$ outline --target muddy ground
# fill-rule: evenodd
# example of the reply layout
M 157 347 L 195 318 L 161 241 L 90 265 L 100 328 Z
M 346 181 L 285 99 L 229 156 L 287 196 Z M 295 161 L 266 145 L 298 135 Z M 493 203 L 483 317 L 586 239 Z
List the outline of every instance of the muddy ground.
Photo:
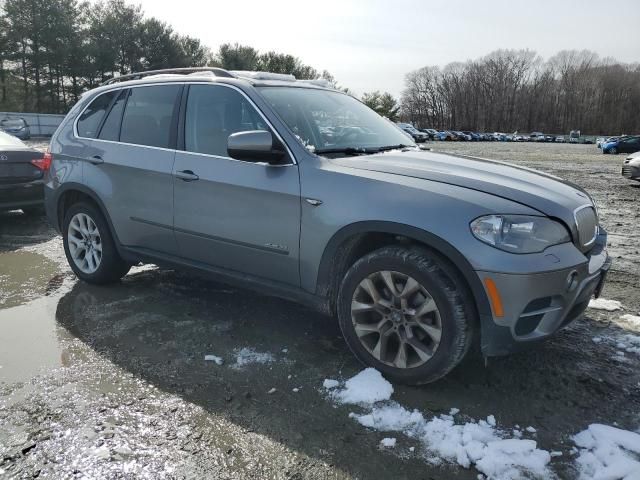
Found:
M 396 449 L 380 449 L 383 433 L 367 430 L 347 416 L 358 407 L 337 406 L 328 401 L 320 386 L 325 378 L 346 379 L 362 369 L 343 343 L 336 322 L 295 304 L 153 267 L 137 267 L 118 285 L 100 289 L 76 281 L 66 264 L 60 238 L 47 226 L 44 218 L 29 218 L 18 212 L 0 214 L 0 478 L 176 478 L 415 479 L 476 478 L 478 471 L 445 464 L 435 466 L 427 461 L 429 454 L 410 438 L 399 436 Z M 621 301 L 625 310 L 612 313 L 589 309 L 586 316 L 534 350 L 488 361 L 473 355 L 445 379 L 423 387 L 395 386 L 394 399 L 429 416 L 458 408 L 465 417 L 478 419 L 494 414 L 501 428 L 534 425 L 539 448 L 564 452 L 552 460 L 552 469 L 561 479 L 578 476 L 570 453 L 572 436 L 594 422 L 617 425 L 635 431 L 640 425 L 640 358 L 635 354 L 616 355 L 615 339 L 634 328 L 619 319 L 622 313 L 637 315 L 640 310 L 640 236 L 639 217 L 640 185 L 620 178 L 621 156 L 603 156 L 595 146 L 499 143 L 437 143 L 432 148 L 512 161 L 572 180 L 590 191 L 599 205 L 602 221 L 610 234 L 610 251 L 615 261 L 602 297 Z M 234 364 L 238 350 L 247 347 L 272 356 L 264 363 Z M 224 358 L 223 366 L 203 359 L 209 353 Z

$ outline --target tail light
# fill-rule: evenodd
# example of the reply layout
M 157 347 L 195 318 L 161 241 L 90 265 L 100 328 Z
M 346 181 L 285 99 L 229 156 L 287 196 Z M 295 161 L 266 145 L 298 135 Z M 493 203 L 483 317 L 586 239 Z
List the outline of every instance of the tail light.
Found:
M 32 164 L 39 169 L 43 171 L 48 171 L 50 168 L 52 160 L 52 155 L 48 150 L 42 155 L 44 157 L 31 160 L 31 164 Z

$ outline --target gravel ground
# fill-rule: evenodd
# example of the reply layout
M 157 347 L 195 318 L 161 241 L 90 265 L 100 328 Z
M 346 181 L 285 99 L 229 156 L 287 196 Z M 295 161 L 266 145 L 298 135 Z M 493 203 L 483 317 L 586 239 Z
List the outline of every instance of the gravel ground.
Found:
M 380 448 L 384 433 L 366 429 L 347 416 L 358 407 L 335 406 L 321 389 L 324 378 L 346 379 L 362 370 L 345 346 L 335 322 L 295 304 L 149 266 L 135 267 L 120 285 L 102 289 L 77 282 L 66 265 L 60 238 L 39 218 L 29 218 L 15 211 L 0 216 L 0 478 L 186 478 L 405 479 L 477 478 L 478 471 L 433 461 L 416 440 L 399 435 L 395 448 Z M 599 206 L 603 223 L 610 233 L 610 251 L 615 261 L 602 297 L 622 302 L 622 311 L 588 310 L 585 316 L 536 349 L 487 362 L 473 355 L 443 380 L 420 388 L 396 386 L 393 398 L 407 408 L 420 410 L 425 416 L 447 413 L 454 406 L 466 420 L 494 415 L 501 429 L 533 425 L 537 432 L 526 434 L 546 450 L 564 452 L 550 463 L 559 478 L 577 478 L 570 437 L 596 421 L 636 431 L 640 425 L 639 354 L 620 352 L 617 339 L 640 328 L 620 319 L 622 314 L 638 315 L 640 275 L 638 229 L 640 185 L 620 178 L 621 156 L 602 156 L 595 146 L 575 145 L 493 143 L 438 143 L 431 146 L 437 150 L 508 160 L 570 179 L 591 192 Z M 204 360 L 206 354 L 221 357 L 223 364 Z

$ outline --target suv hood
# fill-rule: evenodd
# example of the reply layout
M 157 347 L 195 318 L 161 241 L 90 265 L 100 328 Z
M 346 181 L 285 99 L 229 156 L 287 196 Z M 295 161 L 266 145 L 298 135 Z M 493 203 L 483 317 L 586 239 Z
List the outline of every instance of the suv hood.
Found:
M 531 169 L 497 161 L 465 156 L 451 155 L 420 151 L 393 151 L 373 155 L 333 159 L 330 161 L 344 167 L 367 170 L 424 179 L 463 187 L 502 197 L 530 207 L 548 216 L 562 219 L 574 234 L 575 224 L 574 212 L 578 207 L 593 204 L 587 193 L 577 185 L 554 176 Z

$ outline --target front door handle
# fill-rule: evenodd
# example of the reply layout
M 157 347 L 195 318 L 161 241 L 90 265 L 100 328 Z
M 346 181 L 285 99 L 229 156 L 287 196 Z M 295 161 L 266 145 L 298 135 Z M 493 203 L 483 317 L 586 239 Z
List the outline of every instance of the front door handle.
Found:
M 89 160 L 90 163 L 94 165 L 96 165 L 103 164 L 104 162 L 103 158 L 99 155 L 93 155 Z
M 190 170 L 184 170 L 182 171 L 177 171 L 175 174 L 176 177 L 179 178 L 184 181 L 188 182 L 195 181 L 199 179 L 198 175 L 194 174 L 194 172 Z

